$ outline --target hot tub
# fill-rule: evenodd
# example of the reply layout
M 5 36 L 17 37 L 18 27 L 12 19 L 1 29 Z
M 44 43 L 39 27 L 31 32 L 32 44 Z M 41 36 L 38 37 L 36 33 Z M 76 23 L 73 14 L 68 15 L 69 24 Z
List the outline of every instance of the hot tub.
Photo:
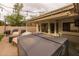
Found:
M 21 56 L 57 56 L 68 55 L 68 42 L 67 38 L 60 37 L 56 37 L 50 36 L 44 34 L 38 33 L 40 34 L 37 33 L 33 33 L 35 34 L 26 35 L 18 37 L 18 55 Z

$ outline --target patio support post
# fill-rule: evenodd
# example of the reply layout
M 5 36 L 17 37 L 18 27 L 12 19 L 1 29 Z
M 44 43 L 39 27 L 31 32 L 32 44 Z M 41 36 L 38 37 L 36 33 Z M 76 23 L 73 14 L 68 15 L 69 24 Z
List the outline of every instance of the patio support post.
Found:
M 40 26 L 40 32 L 42 32 L 41 27 L 41 23 L 39 24 Z
M 55 37 L 56 35 L 56 20 L 54 24 L 55 24 L 54 28 L 55 26 L 54 30 Z
M 50 22 L 48 22 L 48 32 L 50 35 Z
M 36 24 L 36 32 L 39 32 L 38 28 L 38 24 Z

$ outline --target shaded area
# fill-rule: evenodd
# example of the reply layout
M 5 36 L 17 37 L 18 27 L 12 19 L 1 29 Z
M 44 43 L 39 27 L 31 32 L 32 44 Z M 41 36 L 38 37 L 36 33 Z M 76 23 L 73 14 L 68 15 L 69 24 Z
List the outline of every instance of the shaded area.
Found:
M 72 56 L 79 56 L 79 36 L 71 35 L 70 35 L 66 34 L 68 35 L 64 34 L 63 37 L 67 37 L 69 41 L 69 55 Z

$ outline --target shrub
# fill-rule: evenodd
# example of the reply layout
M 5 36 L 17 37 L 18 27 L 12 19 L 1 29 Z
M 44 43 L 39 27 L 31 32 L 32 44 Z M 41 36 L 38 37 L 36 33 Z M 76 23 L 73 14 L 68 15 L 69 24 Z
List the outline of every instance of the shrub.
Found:
M 0 35 L 0 41 L 1 41 L 4 35 Z

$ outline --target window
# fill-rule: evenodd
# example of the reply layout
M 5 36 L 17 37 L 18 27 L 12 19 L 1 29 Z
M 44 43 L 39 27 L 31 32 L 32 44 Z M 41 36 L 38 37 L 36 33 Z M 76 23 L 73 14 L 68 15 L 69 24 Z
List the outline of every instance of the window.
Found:
M 41 31 L 44 32 L 48 33 L 48 23 L 42 23 L 41 26 Z
M 79 27 L 79 19 L 75 19 L 75 26 L 78 27 Z
M 72 32 L 79 32 L 79 31 L 78 27 L 76 27 L 74 22 L 65 22 L 67 23 L 63 23 L 63 31 Z
M 63 23 L 63 31 L 70 31 L 70 23 L 68 21 L 67 23 Z
M 50 32 L 53 33 L 54 33 L 54 23 L 50 23 Z

